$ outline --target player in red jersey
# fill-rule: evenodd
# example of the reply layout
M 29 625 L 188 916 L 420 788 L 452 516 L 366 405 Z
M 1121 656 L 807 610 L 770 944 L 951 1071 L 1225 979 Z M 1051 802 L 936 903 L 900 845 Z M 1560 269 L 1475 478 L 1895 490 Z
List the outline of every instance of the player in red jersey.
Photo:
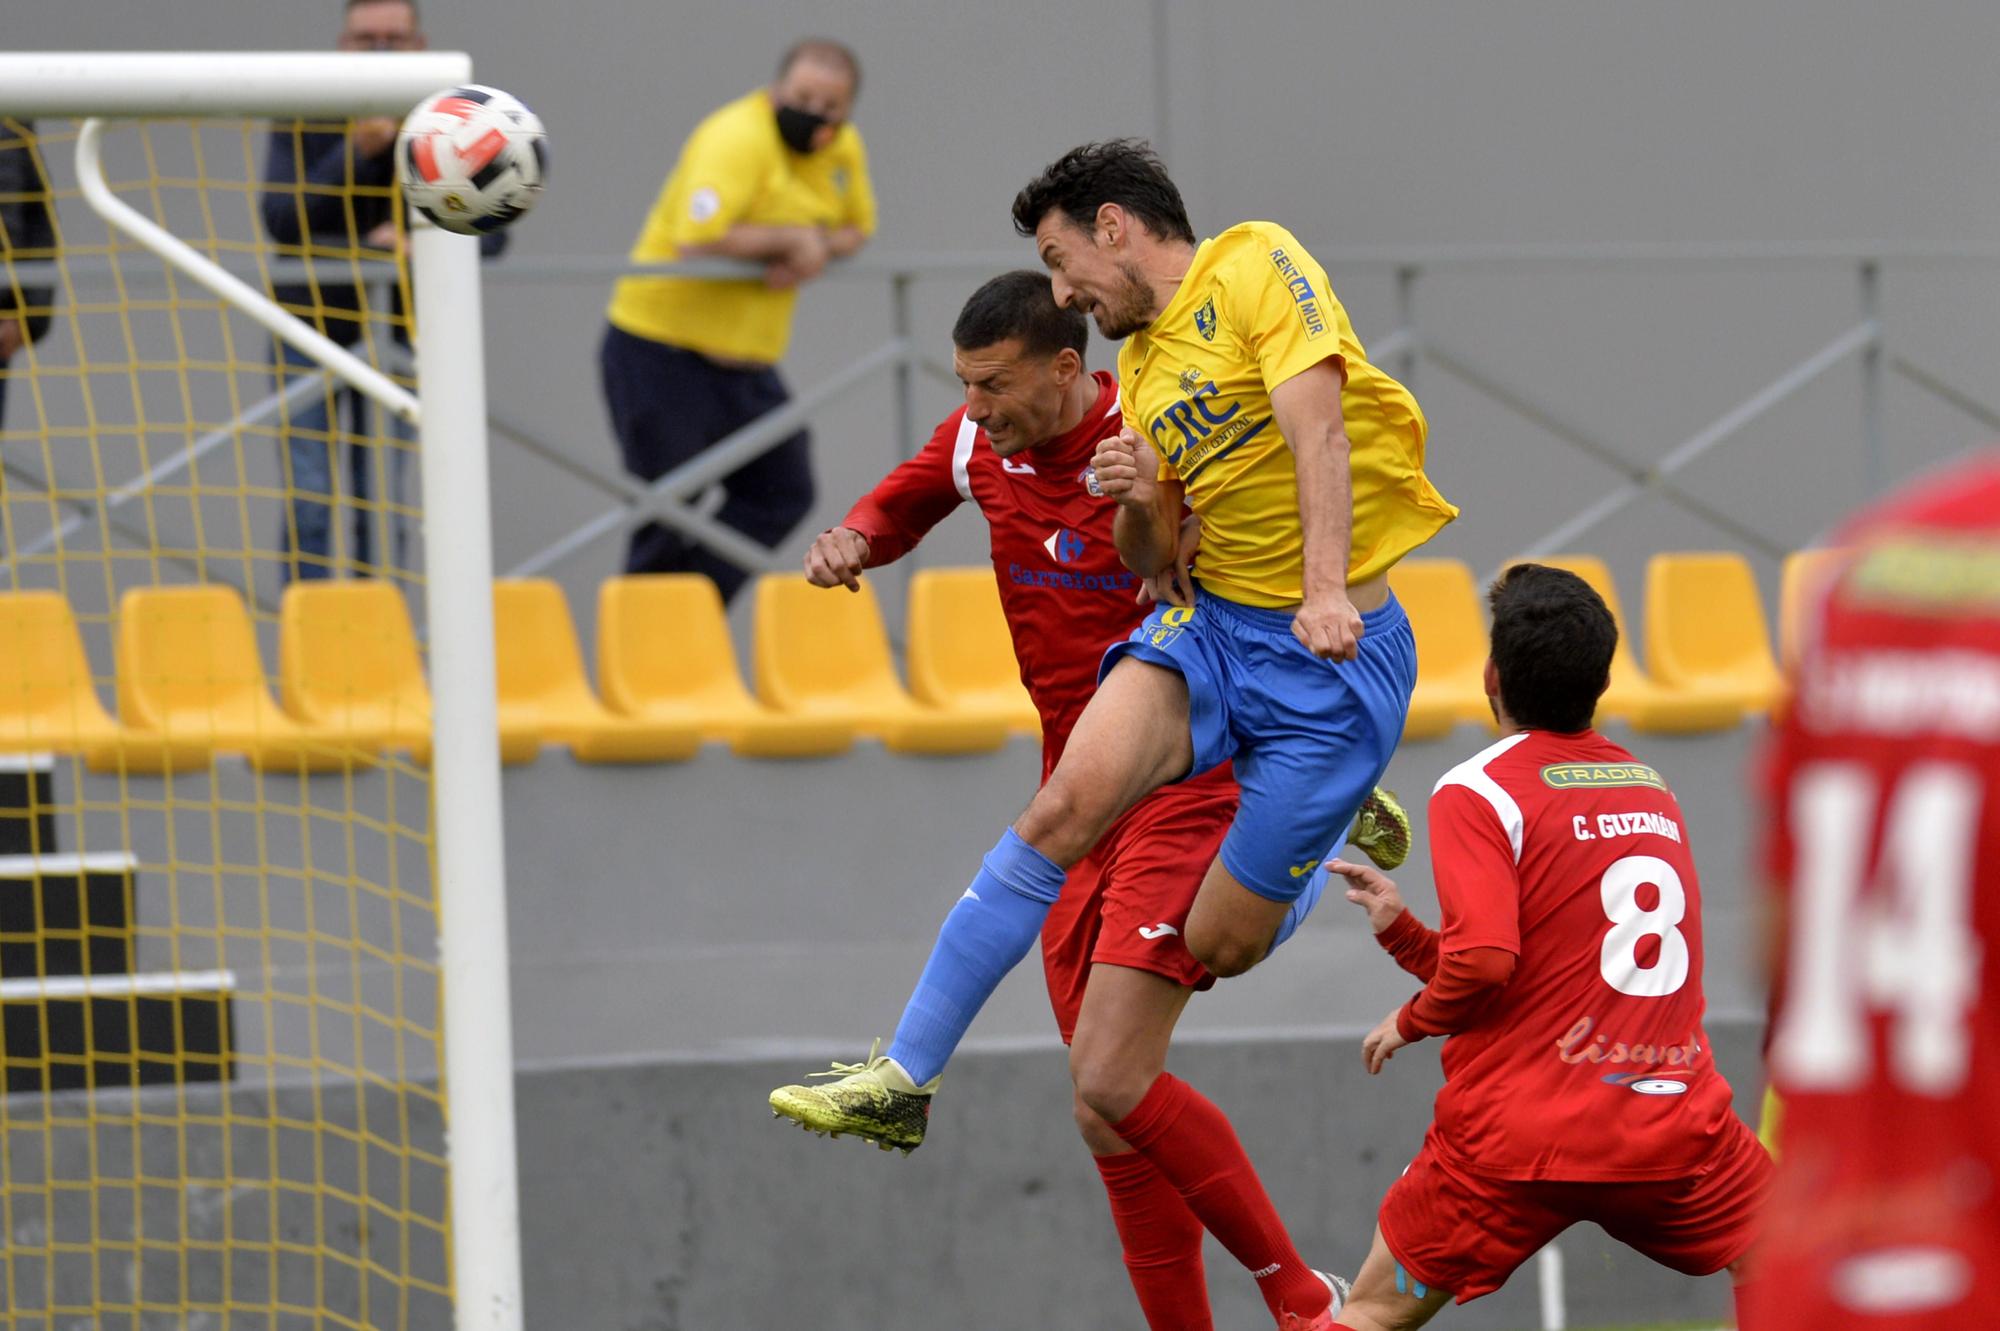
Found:
M 1362 1047 L 1371 1074 L 1412 1040 L 1451 1035 L 1441 1054 L 1446 1078 L 1422 1151 L 1384 1198 L 1374 1242 L 1338 1324 L 1377 1331 L 1418 1327 L 1454 1296 L 1461 1303 L 1498 1289 L 1517 1266 L 1573 1223 L 1587 1219 L 1656 1261 L 1695 1276 L 1733 1267 L 1750 1248 L 1772 1170 L 1767 1153 L 1733 1111 L 1730 1087 L 1714 1066 L 1703 1030 L 1701 898 L 1681 807 L 1655 770 L 1589 728 L 1596 700 L 1606 686 L 1617 629 L 1602 600 L 1572 573 L 1519 564 L 1491 588 L 1492 642 L 1485 684 L 1504 738 L 1443 776 L 1429 803 L 1429 828 L 1443 931 L 1433 933 L 1404 908 L 1392 882 L 1370 868 L 1335 863 L 1387 951 L 1427 985 L 1368 1034 Z
M 1770 761 L 1770 871 L 1783 928 L 1769 1066 L 1784 1107 L 1777 1148 L 1779 1177 L 1742 1326 L 1760 1331 L 1837 1327 L 1887 1331 L 1990 1326 L 2000 1323 L 2000 908 L 2000 454 L 1991 454 L 1921 485 L 1856 521 L 1836 543 L 1846 549 L 1807 623 L 1793 702 L 1779 726 Z
M 1338 1284 L 1302 1262 L 1225 1114 L 1164 1070 L 1168 1042 L 1191 993 L 1213 982 L 1184 946 L 1186 916 L 1236 809 L 1238 789 L 1225 766 L 1153 793 L 1124 816 L 1068 875 L 1040 933 L 1050 997 L 1071 1061 L 1077 1123 L 1102 1175 L 1131 1278 L 1150 1328 L 1196 1331 L 1211 1326 L 1201 1252 L 1206 1229 L 1251 1273 L 1276 1318 L 1296 1314 L 1308 1325 L 1329 1326 Z M 1096 488 L 1090 464 L 1098 443 L 1121 429 L 1119 390 L 1112 375 L 1084 370 L 1087 321 L 1076 311 L 1057 308 L 1047 274 L 1021 270 L 994 278 L 969 299 L 954 329 L 954 367 L 966 386 L 966 407 L 947 418 L 917 456 L 897 468 L 815 544 L 805 563 L 809 579 L 825 587 L 855 586 L 863 570 L 899 559 L 963 501 L 975 502 L 989 527 L 993 562 L 1022 677 L 1043 719 L 1045 780 L 1094 689 L 1099 658 L 1145 617 L 1138 580 L 1121 562 L 1111 535 L 1117 503 Z M 789 1085 L 772 1093 L 772 1108 L 806 1126 L 911 1147 L 921 1142 L 933 1083 L 917 1086 L 885 1055 L 830 1086 Z M 1294 909 L 1294 924 L 1318 895 L 1317 885 Z M 1150 1113 L 1135 1112 L 1159 1083 Z

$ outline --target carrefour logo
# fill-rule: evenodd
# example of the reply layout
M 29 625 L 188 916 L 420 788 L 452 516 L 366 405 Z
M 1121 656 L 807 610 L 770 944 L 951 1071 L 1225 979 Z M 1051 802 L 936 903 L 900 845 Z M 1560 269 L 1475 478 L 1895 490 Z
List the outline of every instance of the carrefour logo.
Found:
M 1071 529 L 1059 529 L 1048 537 L 1043 543 L 1051 558 L 1061 565 L 1070 565 L 1082 561 L 1086 551 L 1086 542 L 1081 535 Z

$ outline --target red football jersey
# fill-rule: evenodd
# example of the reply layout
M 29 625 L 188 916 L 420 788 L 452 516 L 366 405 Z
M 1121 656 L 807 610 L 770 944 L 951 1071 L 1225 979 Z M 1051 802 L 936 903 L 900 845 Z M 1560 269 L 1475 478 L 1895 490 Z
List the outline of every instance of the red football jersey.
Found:
M 1442 952 L 1494 946 L 1517 954 L 1512 980 L 1441 1052 L 1447 1083 L 1438 1095 L 1431 1145 L 1478 1173 L 1506 1179 L 1590 1182 L 1678 1177 L 1714 1152 L 1732 1115 L 1730 1088 L 1714 1066 L 1703 1030 L 1702 947 L 1699 885 L 1679 804 L 1655 771 L 1594 731 L 1570 734 L 1529 731 L 1507 737 L 1445 774 L 1429 803 L 1433 867 L 1442 913 Z
M 1785 924 L 1770 1052 L 1772 1079 L 1783 1100 L 1778 1189 L 1757 1283 L 1774 1287 L 1768 1326 L 1805 1326 L 1798 1316 L 1844 1314 L 1869 1327 L 1989 1325 L 2000 1290 L 2000 834 L 2000 456 L 1945 475 L 1861 519 L 1836 542 L 1847 550 L 1809 617 L 1793 700 L 1770 753 L 1770 870 Z
M 1148 612 L 1135 601 L 1139 579 L 1121 563 L 1112 536 L 1117 502 L 1094 491 L 1090 466 L 1098 441 L 1117 433 L 1122 425 L 1118 387 L 1112 375 L 1097 371 L 1098 396 L 1079 424 L 1065 435 L 1005 459 L 994 453 L 987 437 L 960 409 L 944 420 L 918 454 L 896 468 L 852 508 L 842 524 L 869 538 L 871 567 L 902 557 L 963 501 L 975 502 L 989 526 L 992 557 L 1022 679 L 1042 718 L 1045 776 L 1052 770 L 1070 732 L 1095 688 L 1098 667 L 1105 649 L 1128 636 Z

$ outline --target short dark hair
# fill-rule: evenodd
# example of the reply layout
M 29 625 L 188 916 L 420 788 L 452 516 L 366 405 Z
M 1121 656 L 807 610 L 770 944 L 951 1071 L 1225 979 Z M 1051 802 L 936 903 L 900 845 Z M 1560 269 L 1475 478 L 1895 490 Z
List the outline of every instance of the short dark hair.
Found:
M 796 42 L 785 51 L 777 67 L 777 77 L 782 78 L 802 59 L 811 59 L 844 68 L 850 79 L 854 94 L 858 98 L 862 81 L 861 66 L 853 50 L 844 44 L 829 38 L 809 37 Z
M 1022 236 L 1032 236 L 1048 212 L 1059 208 L 1074 224 L 1090 228 L 1100 205 L 1117 203 L 1159 238 L 1196 242 L 1182 197 L 1151 145 L 1134 138 L 1078 145 L 1046 168 L 1017 194 L 1012 207 L 1013 224 Z
M 1567 733 L 1589 729 L 1598 699 L 1608 685 L 1610 667 L 1618 639 L 1617 624 L 1602 598 L 1583 578 L 1565 570 L 1524 562 L 1508 568 L 1490 587 L 1487 600 L 1492 612 L 1491 656 L 1498 673 L 1501 701 L 1510 718 L 1521 727 Z
M 1088 320 L 1080 311 L 1056 305 L 1051 280 L 1045 272 L 1023 269 L 1006 272 L 983 283 L 966 301 L 952 330 L 953 343 L 962 350 L 977 350 L 1017 337 L 1026 352 L 1040 356 L 1053 356 L 1066 347 L 1083 356 L 1088 342 Z

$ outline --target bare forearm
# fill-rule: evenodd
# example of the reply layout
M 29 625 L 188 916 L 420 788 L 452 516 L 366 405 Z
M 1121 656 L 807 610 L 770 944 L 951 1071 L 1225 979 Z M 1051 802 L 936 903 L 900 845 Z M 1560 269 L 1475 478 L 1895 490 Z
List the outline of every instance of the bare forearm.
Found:
M 804 234 L 810 227 L 738 223 L 714 241 L 685 248 L 689 255 L 735 258 L 759 261 L 783 260 L 793 255 Z
M 1114 541 L 1124 565 L 1142 578 L 1149 578 L 1164 570 L 1178 553 L 1178 526 L 1170 515 L 1155 505 L 1142 509 L 1121 505 L 1114 518 Z
M 1309 600 L 1324 594 L 1345 595 L 1352 533 L 1352 488 L 1348 438 L 1338 425 L 1328 425 L 1316 437 L 1293 441 L 1300 513 L 1304 542 L 1303 596 Z
M 849 257 L 859 251 L 869 239 L 868 234 L 857 227 L 848 226 L 831 229 L 824 233 L 830 257 L 839 258 Z

